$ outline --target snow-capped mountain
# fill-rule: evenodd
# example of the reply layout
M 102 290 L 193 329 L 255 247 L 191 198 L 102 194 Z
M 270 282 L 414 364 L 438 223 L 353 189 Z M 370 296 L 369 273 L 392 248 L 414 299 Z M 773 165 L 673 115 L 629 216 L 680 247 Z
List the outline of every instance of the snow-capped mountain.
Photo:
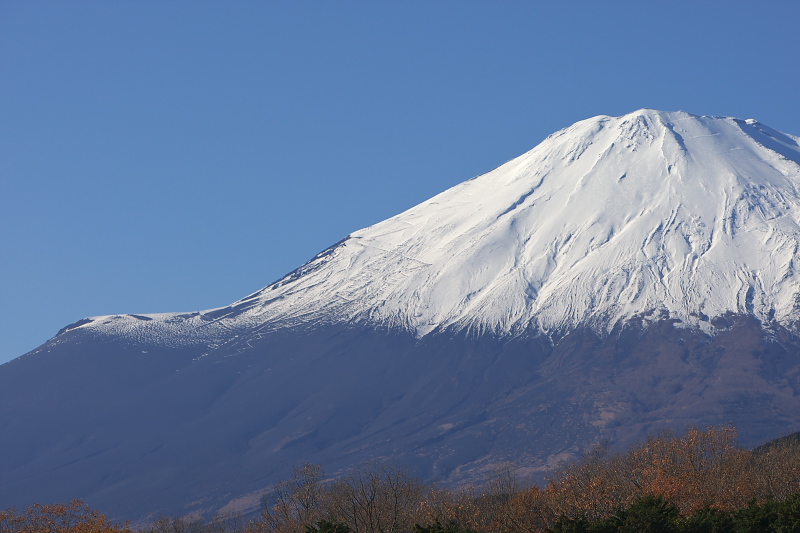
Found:
M 624 446 L 662 427 L 734 423 L 745 444 L 757 444 L 800 429 L 800 276 L 797 256 L 800 239 L 800 140 L 754 121 L 642 109 L 623 117 L 597 116 L 557 132 L 528 153 L 383 222 L 350 235 L 282 279 L 227 307 L 192 313 L 104 316 L 78 320 L 38 349 L 0 367 L 0 435 L 0 469 L 0 503 L 17 506 L 80 497 L 115 517 L 138 519 L 164 512 L 212 511 L 226 505 L 252 506 L 269 486 L 302 461 L 317 462 L 334 474 L 369 459 L 394 459 L 424 478 L 453 483 L 478 481 L 499 462 L 512 461 L 536 476 L 604 439 Z
M 800 140 L 751 120 L 695 116 L 687 113 L 641 110 L 622 117 L 598 116 L 557 132 L 529 152 L 488 173 L 461 184 L 395 217 L 354 233 L 285 278 L 230 306 L 210 327 L 200 314 L 189 318 L 184 334 L 203 338 L 241 329 L 268 329 L 306 324 L 354 322 L 412 331 L 418 336 L 445 329 L 510 334 L 535 331 L 556 336 L 588 324 L 602 332 L 631 317 L 677 318 L 686 324 L 706 326 L 708 318 L 730 313 L 751 314 L 762 321 L 793 325 L 800 308 L 800 270 L 797 257 L 800 229 Z M 142 321 L 126 317 L 88 325 L 116 333 L 142 329 Z M 159 315 L 146 327 L 154 336 L 171 334 L 172 324 L 183 321 L 173 315 Z

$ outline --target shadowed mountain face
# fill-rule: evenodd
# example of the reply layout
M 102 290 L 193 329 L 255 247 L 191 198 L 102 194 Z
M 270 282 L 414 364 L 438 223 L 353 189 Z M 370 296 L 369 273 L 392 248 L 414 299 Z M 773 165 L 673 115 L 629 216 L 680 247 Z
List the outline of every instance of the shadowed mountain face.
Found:
M 96 338 L 77 329 L 2 367 L 0 375 L 0 430 L 5 437 L 0 446 L 0 499 L 6 506 L 81 497 L 117 517 L 136 518 L 159 512 L 178 514 L 194 510 L 215 510 L 235 499 L 253 505 L 270 484 L 287 475 L 291 467 L 306 460 L 323 465 L 331 474 L 372 458 L 389 459 L 405 464 L 422 477 L 456 483 L 481 481 L 501 462 L 512 461 L 536 478 L 560 461 L 573 458 L 603 439 L 624 447 L 662 428 L 734 423 L 745 445 L 754 445 L 800 427 L 800 343 L 784 329 L 768 333 L 751 317 L 729 317 L 730 326 L 711 337 L 695 329 L 679 329 L 670 321 L 628 326 L 602 339 L 590 330 L 575 331 L 554 345 L 535 339 L 471 338 L 441 334 L 421 338 L 360 328 L 327 328 L 278 332 L 237 354 L 221 352 L 198 359 L 199 348 L 173 348 Z
M 800 339 L 796 338 L 800 281 L 796 260 L 800 233 L 800 151 L 797 139 L 752 121 L 643 110 L 624 117 L 596 117 L 556 133 L 527 154 L 386 221 L 350 235 L 281 280 L 225 308 L 191 313 L 91 317 L 66 327 L 45 345 L 0 367 L 0 507 L 81 498 L 117 518 L 140 520 L 153 515 L 215 510 L 231 503 L 246 508 L 295 465 L 310 460 L 333 474 L 371 459 L 390 459 L 406 465 L 423 478 L 453 483 L 481 481 L 500 462 L 512 461 L 535 478 L 605 439 L 622 448 L 662 428 L 733 423 L 748 446 L 800 429 Z

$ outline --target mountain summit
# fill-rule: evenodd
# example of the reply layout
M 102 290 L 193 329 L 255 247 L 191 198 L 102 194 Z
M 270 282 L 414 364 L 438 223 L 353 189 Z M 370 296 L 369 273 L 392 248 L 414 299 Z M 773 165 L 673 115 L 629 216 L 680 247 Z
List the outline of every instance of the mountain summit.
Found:
M 334 474 L 369 459 L 394 459 L 422 476 L 455 484 L 479 480 L 499 462 L 512 461 L 534 476 L 604 440 L 625 446 L 660 428 L 735 423 L 745 444 L 756 444 L 800 429 L 800 277 L 797 256 L 800 239 L 800 140 L 753 121 L 641 109 L 623 117 L 598 116 L 558 131 L 529 152 L 381 223 L 351 234 L 287 276 L 228 307 L 192 313 L 102 316 L 77 321 L 39 348 L 0 367 L 0 431 L 15 438 L 0 440 L 0 501 L 18 506 L 79 497 L 119 518 L 132 518 L 250 506 L 295 464 L 312 460 Z
M 539 333 L 558 336 L 587 324 L 601 333 L 632 317 L 679 319 L 684 324 L 707 328 L 709 318 L 729 313 L 751 314 L 760 321 L 790 326 L 797 320 L 800 303 L 800 271 L 797 258 L 800 228 L 800 140 L 750 120 L 696 116 L 683 112 L 663 112 L 644 109 L 622 117 L 598 116 L 557 132 L 529 152 L 488 173 L 454 187 L 395 217 L 354 233 L 281 280 L 221 311 L 211 327 L 199 316 L 185 324 L 184 336 L 196 336 L 196 327 L 207 330 L 271 329 L 313 323 L 358 323 L 414 332 L 418 336 L 445 330 L 508 335 Z M 128 317 L 110 328 L 115 334 L 128 328 L 171 331 L 176 316 L 159 315 L 149 325 Z

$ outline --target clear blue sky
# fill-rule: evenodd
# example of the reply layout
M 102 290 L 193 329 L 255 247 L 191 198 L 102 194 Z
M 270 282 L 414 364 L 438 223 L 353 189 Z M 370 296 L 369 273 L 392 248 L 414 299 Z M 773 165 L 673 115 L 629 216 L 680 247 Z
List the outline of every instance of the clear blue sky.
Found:
M 642 107 L 757 119 L 780 130 L 800 136 L 800 2 L 510 1 L 297 2 L 6 1 L 0 8 L 0 363 L 45 343 L 64 325 L 92 315 L 200 310 L 225 305 L 272 282 L 349 233 L 396 214 L 461 181 L 487 171 L 533 147 L 551 132 L 597 114 L 621 115 Z

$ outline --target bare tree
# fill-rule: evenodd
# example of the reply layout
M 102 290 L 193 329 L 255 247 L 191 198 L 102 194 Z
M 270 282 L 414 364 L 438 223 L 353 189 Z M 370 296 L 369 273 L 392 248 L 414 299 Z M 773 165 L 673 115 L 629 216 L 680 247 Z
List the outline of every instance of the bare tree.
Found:
M 216 513 L 206 525 L 206 533 L 244 533 L 245 529 L 245 524 L 239 512 L 231 512 L 227 513 Z
M 326 508 L 330 517 L 343 522 L 355 533 L 395 533 L 401 531 L 410 531 L 420 514 L 422 498 L 426 488 L 415 478 L 411 476 L 402 468 L 374 463 L 370 463 L 355 470 L 335 483 L 331 488 Z
M 307 527 L 312 525 L 323 518 L 322 502 L 324 473 L 320 466 L 309 463 L 294 468 L 291 478 L 277 483 L 272 494 L 262 499 L 261 508 L 262 524 L 251 524 L 248 530 L 264 529 L 279 533 L 304 533 Z

